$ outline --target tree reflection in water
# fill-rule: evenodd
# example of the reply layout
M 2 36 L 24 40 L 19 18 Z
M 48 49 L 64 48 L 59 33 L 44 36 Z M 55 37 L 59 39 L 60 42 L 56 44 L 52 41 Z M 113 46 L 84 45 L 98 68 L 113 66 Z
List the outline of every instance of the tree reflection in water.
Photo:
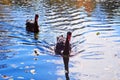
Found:
M 119 11 L 119 7 L 120 7 L 120 1 L 117 1 L 117 0 L 108 0 L 108 1 L 102 2 L 101 6 L 102 5 L 102 7 L 104 10 L 108 14 L 108 16 L 112 16 L 113 17 L 114 14 L 113 13 L 116 13 L 117 11 Z M 116 11 L 116 12 L 115 11 Z M 116 14 L 115 15 L 116 15 Z
M 3 4 L 7 5 L 11 5 L 11 1 L 9 0 L 0 0 L 0 3 Z
M 83 7 L 85 8 L 85 12 L 86 10 L 89 14 L 90 13 L 94 10 L 96 5 L 96 1 L 94 0 L 50 0 L 48 1 L 49 0 L 45 1 L 48 2 L 46 3 L 50 5 L 48 6 L 51 6 L 55 4 L 62 5 L 66 3 L 68 3 L 66 5 L 70 7 L 74 7 L 78 8 Z

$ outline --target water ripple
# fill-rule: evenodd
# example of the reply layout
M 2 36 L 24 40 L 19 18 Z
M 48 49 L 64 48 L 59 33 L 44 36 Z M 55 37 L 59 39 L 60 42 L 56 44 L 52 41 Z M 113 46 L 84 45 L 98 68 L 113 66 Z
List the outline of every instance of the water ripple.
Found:
M 113 3 L 117 5 L 117 6 L 112 7 L 106 4 L 100 3 L 101 2 L 91 5 L 93 2 L 89 3 L 89 8 L 86 7 L 86 2 L 82 2 L 82 0 L 78 1 L 77 2 L 76 0 L 74 4 L 69 3 L 73 1 L 71 1 L 51 0 L 50 1 L 46 0 L 35 0 L 17 1 L 13 0 L 12 4 L 10 5 L 6 6 L 0 3 L 0 62 L 1 62 L 0 66 L 1 72 L 0 76 L 5 76 L 8 74 L 14 78 L 17 79 L 25 79 L 29 75 L 34 74 L 33 78 L 37 79 L 39 78 L 35 76 L 40 76 L 40 79 L 44 79 L 46 80 L 49 78 L 41 78 L 42 74 L 43 75 L 46 76 L 50 75 L 50 79 L 52 75 L 52 80 L 56 80 L 59 76 L 56 71 L 61 72 L 60 77 L 64 75 L 63 66 L 60 56 L 58 57 L 54 56 L 54 49 L 56 42 L 56 37 L 60 35 L 64 35 L 66 37 L 67 30 L 72 32 L 71 44 L 72 46 L 72 51 L 70 59 L 70 77 L 75 78 L 72 80 L 79 79 L 86 79 L 94 80 L 92 79 L 105 80 L 112 80 L 116 75 L 119 79 L 119 64 L 120 32 L 120 23 L 119 18 L 120 20 L 119 13 L 120 11 L 117 3 Z M 34 14 L 37 14 L 36 13 L 40 15 L 39 22 L 40 28 L 40 32 L 37 34 L 31 33 L 27 33 L 25 29 L 25 23 L 26 19 L 34 19 Z M 14 70 L 19 70 L 16 72 L 20 71 L 20 73 L 16 73 L 14 77 L 15 72 L 12 76 L 11 73 Z M 37 50 L 39 54 L 36 55 L 38 56 L 33 55 L 31 55 L 35 53 L 35 50 Z M 9 73 L 5 73 L 5 69 L 9 71 Z M 37 73 L 42 71 L 43 73 L 39 75 L 39 73 Z M 38 36 L 37 40 L 34 36 Z M 112 79 L 109 79 L 109 74 Z M 91 10 L 87 11 L 86 8 Z M 116 74 L 114 74 L 110 72 L 114 72 Z M 23 76 L 19 75 L 23 73 Z M 56 75 L 58 77 L 55 79 Z M 34 66 L 35 67 L 30 67 L 30 66 Z M 112 4 L 110 3 L 110 5 L 114 5 Z M 111 7 L 111 9 L 108 8 Z M 33 73 L 36 72 L 36 74 Z M 96 75 L 93 74 L 95 73 Z M 104 72 L 104 77 L 103 75 Z

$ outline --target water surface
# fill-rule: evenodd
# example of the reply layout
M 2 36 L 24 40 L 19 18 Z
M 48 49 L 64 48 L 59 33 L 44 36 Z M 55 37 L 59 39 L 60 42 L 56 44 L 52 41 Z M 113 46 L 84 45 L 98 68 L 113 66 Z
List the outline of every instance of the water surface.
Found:
M 72 37 L 71 41 L 72 47 L 72 51 L 69 63 L 69 76 L 70 80 L 120 80 L 120 6 L 120 2 L 116 0 L 113 2 L 109 1 L 103 2 L 92 1 L 94 0 L 87 1 L 81 0 L 82 1 L 65 0 L 67 1 L 53 0 L 29 0 L 23 1 L 25 0 L 17 1 L 1 0 L 0 3 L 0 79 L 2 80 L 6 79 L 13 80 L 11 79 L 18 80 L 65 80 L 64 66 L 63 62 L 62 57 L 54 55 L 54 48 L 56 41 L 56 37 L 62 34 L 62 35 L 66 36 L 67 31 L 72 31 Z M 40 15 L 39 22 L 40 30 L 39 34 L 27 33 L 25 29 L 25 23 L 26 19 L 33 19 L 36 13 Z M 40 55 L 35 55 L 35 49 Z M 38 36 L 38 39 L 35 39 L 35 36 Z

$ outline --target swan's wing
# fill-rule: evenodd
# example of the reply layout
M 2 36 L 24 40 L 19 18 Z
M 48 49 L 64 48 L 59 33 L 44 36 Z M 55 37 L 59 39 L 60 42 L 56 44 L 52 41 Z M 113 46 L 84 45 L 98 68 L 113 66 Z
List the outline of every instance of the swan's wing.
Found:
M 64 38 L 62 34 L 61 36 L 57 37 L 57 43 L 65 43 L 65 39 L 66 41 L 65 36 Z

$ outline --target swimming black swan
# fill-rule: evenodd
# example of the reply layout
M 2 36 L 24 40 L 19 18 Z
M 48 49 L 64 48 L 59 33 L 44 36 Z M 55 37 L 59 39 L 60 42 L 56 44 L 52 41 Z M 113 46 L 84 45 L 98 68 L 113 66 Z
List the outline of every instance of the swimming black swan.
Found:
M 65 41 L 65 38 L 62 36 L 64 35 L 62 35 L 58 37 L 57 38 L 57 43 L 55 47 L 55 53 L 61 55 L 62 55 L 64 64 L 65 72 L 66 80 L 70 80 L 69 77 L 69 58 L 71 50 L 70 40 L 71 38 L 72 33 L 71 32 L 67 32 L 67 37 Z
M 67 37 L 65 43 L 64 49 L 62 55 L 64 64 L 65 72 L 66 80 L 70 80 L 69 77 L 69 58 L 71 50 L 70 41 L 72 32 L 71 34 L 71 32 L 67 32 Z
M 39 15 L 37 14 L 36 13 L 34 21 L 30 20 L 26 20 L 26 30 L 32 32 L 38 33 L 39 32 L 39 28 L 38 21 Z
M 72 33 L 71 32 L 67 32 L 67 36 L 65 40 L 65 36 L 64 38 L 63 35 L 62 35 L 58 37 L 57 38 L 57 43 L 55 47 L 55 54 L 60 55 L 69 55 L 70 51 L 71 53 L 71 48 L 70 41 Z

